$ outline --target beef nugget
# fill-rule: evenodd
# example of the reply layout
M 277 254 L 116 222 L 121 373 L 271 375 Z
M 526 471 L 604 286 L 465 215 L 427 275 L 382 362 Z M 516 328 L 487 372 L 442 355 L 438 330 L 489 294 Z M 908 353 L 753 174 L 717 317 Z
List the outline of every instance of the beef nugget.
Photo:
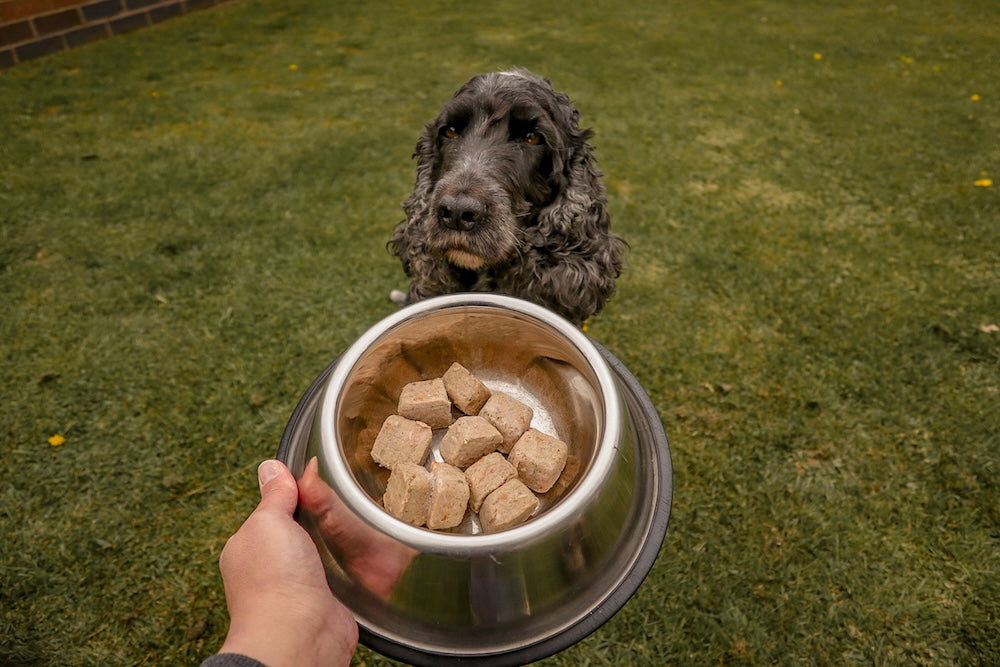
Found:
M 567 461 L 568 447 L 563 441 L 534 429 L 528 429 L 518 440 L 510 451 L 509 462 L 516 468 L 519 478 L 532 490 L 539 493 L 546 493 L 557 481 Z
M 539 503 L 538 499 L 527 486 L 517 479 L 511 479 L 489 494 L 483 502 L 479 513 L 480 523 L 484 531 L 488 533 L 494 533 L 514 527 L 524 522 L 537 510 Z
M 483 457 L 468 467 L 465 472 L 470 490 L 470 505 L 473 510 L 478 512 L 485 498 L 505 482 L 517 476 L 517 471 L 500 452 L 493 452 Z
M 465 516 L 470 496 L 470 489 L 465 474 L 457 468 L 446 463 L 434 462 L 430 469 L 432 486 L 430 500 L 429 512 L 426 524 L 429 529 L 442 529 L 453 528 L 459 525 Z
M 502 436 L 488 421 L 478 416 L 464 416 L 458 418 L 449 428 L 441 440 L 439 447 L 439 453 L 444 461 L 459 468 L 464 469 L 487 454 L 495 450 L 502 443 Z
M 396 464 L 403 463 L 423 464 L 429 454 L 432 438 L 432 430 L 427 424 L 396 415 L 390 415 L 384 422 L 375 439 L 370 455 L 380 466 L 390 469 Z
M 451 424 L 451 403 L 449 399 L 442 378 L 437 378 L 430 380 L 413 382 L 404 386 L 401 392 L 397 407 L 397 413 L 403 417 L 424 422 L 432 428 L 443 428 Z
M 476 415 L 491 395 L 490 390 L 474 375 L 459 363 L 455 362 L 449 368 L 442 377 L 448 396 L 457 408 L 467 415 Z
M 428 520 L 432 487 L 430 473 L 423 466 L 401 462 L 393 468 L 388 480 L 386 490 L 383 496 L 383 506 L 393 516 L 414 526 L 423 526 Z
M 479 415 L 487 420 L 502 434 L 503 440 L 501 446 L 497 448 L 504 453 L 508 453 L 516 441 L 529 427 L 533 414 L 533 409 L 509 395 L 502 392 L 493 392 L 480 411 Z

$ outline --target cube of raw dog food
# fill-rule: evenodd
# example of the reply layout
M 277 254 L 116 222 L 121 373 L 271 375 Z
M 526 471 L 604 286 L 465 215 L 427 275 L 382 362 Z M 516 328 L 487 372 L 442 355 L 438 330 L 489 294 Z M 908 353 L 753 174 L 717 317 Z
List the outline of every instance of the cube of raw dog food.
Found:
M 482 505 L 479 513 L 480 523 L 485 532 L 492 533 L 514 527 L 526 521 L 536 510 L 539 504 L 537 498 L 528 487 L 516 478 L 506 482 L 487 496 Z
M 546 493 L 557 481 L 567 461 L 568 447 L 563 441 L 534 429 L 528 429 L 518 440 L 509 453 L 509 462 L 516 468 L 519 478 L 531 489 L 539 493 Z
M 447 427 L 451 422 L 451 405 L 442 378 L 436 378 L 431 380 L 413 382 L 406 385 L 402 389 L 397 407 L 397 413 L 402 416 L 428 424 L 432 429 Z
M 489 494 L 507 481 L 517 476 L 517 471 L 500 452 L 493 452 L 483 457 L 468 467 L 465 472 L 470 491 L 470 505 L 473 511 L 479 511 L 483 501 Z
M 470 489 L 464 473 L 457 468 L 446 463 L 434 462 L 430 468 L 432 486 L 428 518 L 426 524 L 429 529 L 444 529 L 456 527 L 461 523 L 465 515 L 470 496 Z
M 427 424 L 396 415 L 390 415 L 384 422 L 375 439 L 371 452 L 372 459 L 383 467 L 391 469 L 397 464 L 404 463 L 423 464 L 429 453 L 433 434 L 431 428 Z
M 507 394 L 500 392 L 493 392 L 478 414 L 489 421 L 502 434 L 503 442 L 498 449 L 504 453 L 508 453 L 516 441 L 529 427 L 533 414 L 533 409 Z
M 448 428 L 439 445 L 439 452 L 443 461 L 463 470 L 486 454 L 496 450 L 502 441 L 502 435 L 487 420 L 478 416 L 464 416 L 459 418 Z
M 467 415 L 477 415 L 491 394 L 490 390 L 474 375 L 459 363 L 455 362 L 449 368 L 442 377 L 449 397 L 456 407 Z
M 422 526 L 427 522 L 432 488 L 430 473 L 421 465 L 402 463 L 393 468 L 388 480 L 386 490 L 383 496 L 383 506 L 393 516 L 414 526 Z

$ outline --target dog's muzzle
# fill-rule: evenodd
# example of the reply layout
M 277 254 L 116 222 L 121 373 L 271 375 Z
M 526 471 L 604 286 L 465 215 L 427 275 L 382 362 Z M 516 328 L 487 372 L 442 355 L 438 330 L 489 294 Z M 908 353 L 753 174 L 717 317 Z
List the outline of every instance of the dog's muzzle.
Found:
M 460 192 L 455 194 L 446 193 L 441 195 L 437 202 L 435 213 L 438 222 L 442 229 L 457 233 L 452 235 L 452 240 L 457 242 L 455 246 L 445 250 L 444 255 L 449 262 L 463 269 L 478 270 L 486 263 L 482 256 L 464 248 L 464 242 L 469 240 L 467 236 L 483 229 L 490 221 L 489 207 L 483 200 L 465 192 Z
M 487 219 L 488 211 L 486 204 L 481 200 L 468 194 L 461 193 L 456 195 L 445 194 L 439 199 L 436 212 L 440 224 L 444 227 L 455 231 L 466 232 L 476 229 Z
M 428 241 L 428 248 L 443 257 L 451 264 L 462 269 L 478 271 L 511 255 L 515 245 L 513 236 L 509 194 L 494 180 L 463 170 L 458 170 L 449 174 L 438 183 L 430 209 L 437 231 Z

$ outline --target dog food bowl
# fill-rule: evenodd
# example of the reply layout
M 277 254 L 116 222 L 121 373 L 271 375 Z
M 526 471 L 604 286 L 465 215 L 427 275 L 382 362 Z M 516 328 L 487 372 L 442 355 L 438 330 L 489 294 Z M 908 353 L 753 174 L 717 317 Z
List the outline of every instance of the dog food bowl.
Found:
M 363 644 L 389 657 L 416 665 L 468 664 L 513 665 L 535 661 L 569 647 L 598 628 L 626 603 L 652 567 L 665 535 L 671 506 L 672 474 L 669 447 L 659 417 L 639 383 L 616 357 L 552 311 L 518 299 L 492 294 L 462 294 L 434 298 L 405 307 L 370 328 L 320 375 L 299 402 L 283 435 L 278 454 L 303 484 L 298 517 L 318 546 L 332 591 L 356 615 Z M 540 497 L 540 510 L 523 524 L 495 533 L 482 532 L 471 510 L 460 527 L 444 532 L 415 527 L 390 516 L 380 504 L 388 473 L 373 462 L 369 451 L 383 420 L 395 410 L 401 388 L 409 382 L 439 377 L 456 360 L 492 389 L 510 393 L 535 409 L 532 426 L 569 444 L 568 467 L 554 489 Z

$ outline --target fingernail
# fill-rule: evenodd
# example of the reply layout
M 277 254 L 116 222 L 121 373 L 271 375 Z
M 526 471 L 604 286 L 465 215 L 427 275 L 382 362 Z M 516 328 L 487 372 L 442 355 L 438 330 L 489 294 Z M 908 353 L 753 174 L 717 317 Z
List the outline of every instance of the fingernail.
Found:
M 259 486 L 261 489 L 269 482 L 280 474 L 280 464 L 275 460 L 272 459 L 263 461 L 258 468 L 258 478 Z

